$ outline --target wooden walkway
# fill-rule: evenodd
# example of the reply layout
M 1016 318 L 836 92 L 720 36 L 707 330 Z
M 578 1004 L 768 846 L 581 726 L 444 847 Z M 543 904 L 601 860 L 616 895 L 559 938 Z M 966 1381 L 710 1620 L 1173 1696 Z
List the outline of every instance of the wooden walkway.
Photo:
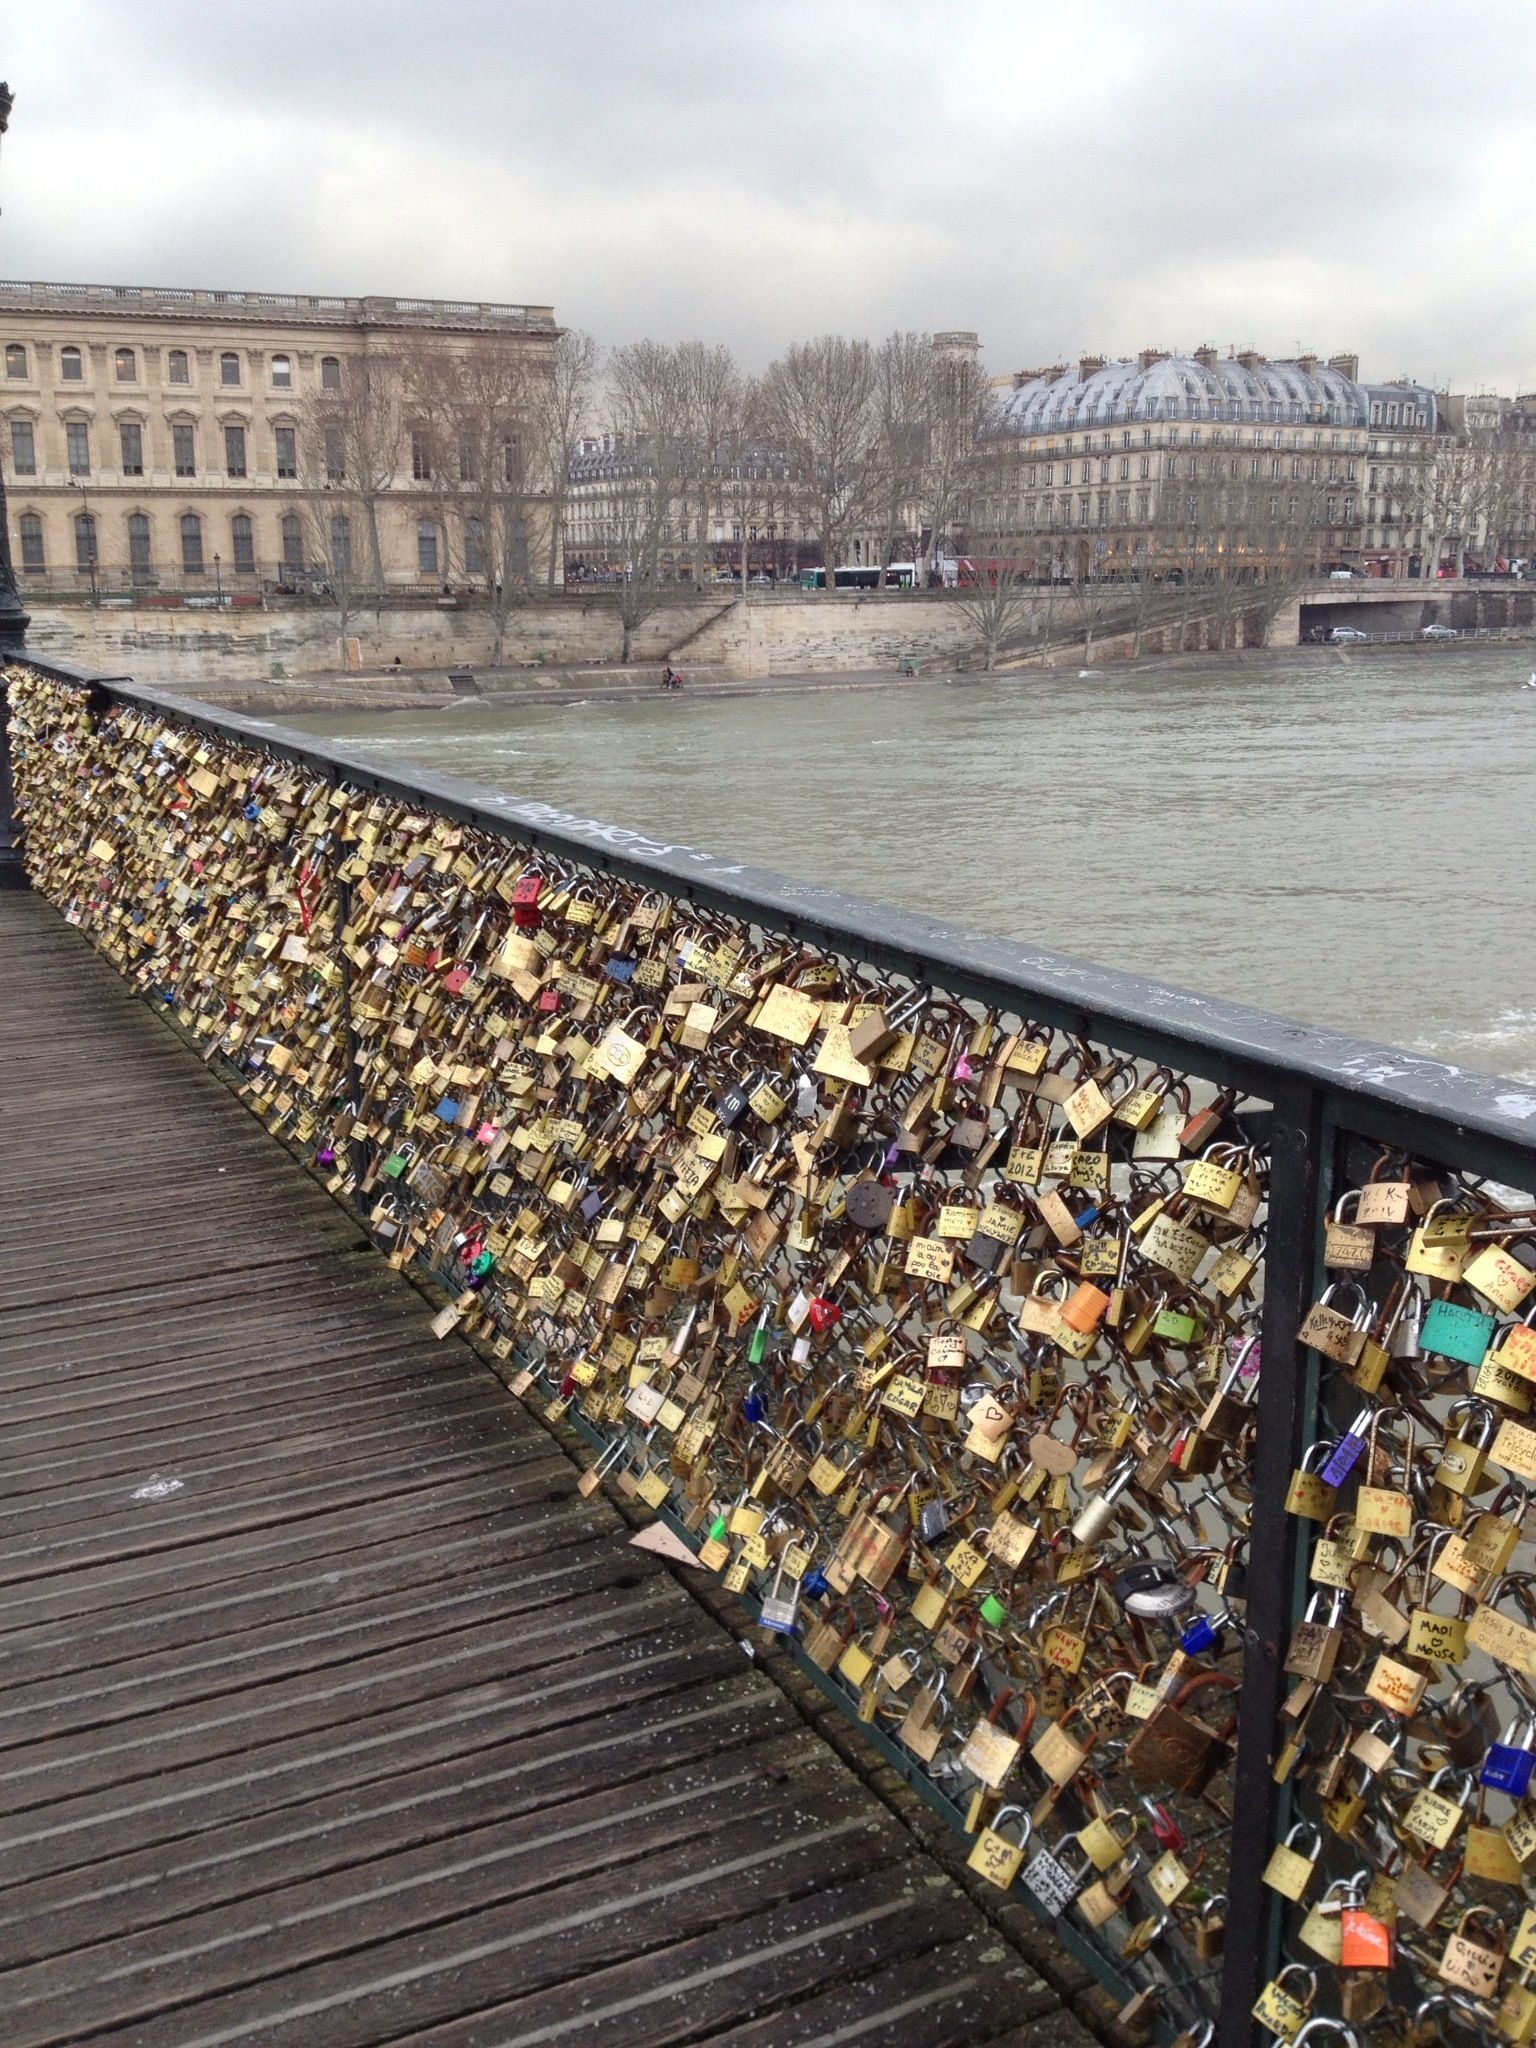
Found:
M 662 1566 L 634 1548 L 612 1507 L 579 1497 L 570 1460 L 462 1345 L 430 1338 L 427 1307 L 233 1098 L 44 902 L 0 894 L 0 2042 L 6 2048 L 86 2041 L 154 2048 L 429 2048 L 675 2044 L 1078 2044 L 1089 2038 L 974 1905 Z

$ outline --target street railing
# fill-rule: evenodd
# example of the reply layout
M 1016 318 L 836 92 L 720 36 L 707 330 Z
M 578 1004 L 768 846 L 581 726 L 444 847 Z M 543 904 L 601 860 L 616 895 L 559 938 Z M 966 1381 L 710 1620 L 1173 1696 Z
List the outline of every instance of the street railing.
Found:
M 1526 1909 L 1536 1850 L 1536 1584 L 1527 1511 L 1536 1473 L 1536 1091 L 758 871 L 694 848 L 418 771 L 400 771 L 180 698 L 34 661 L 8 671 L 17 802 L 31 881 L 181 1030 L 443 1303 L 434 1328 L 476 1341 L 518 1395 L 595 1446 L 593 1468 L 742 1600 L 934 1806 L 970 1835 L 972 1867 L 1021 1898 L 1164 2040 L 1296 2038 L 1309 2018 L 1347 2023 L 1359 2042 L 1532 2037 L 1536 1917 Z

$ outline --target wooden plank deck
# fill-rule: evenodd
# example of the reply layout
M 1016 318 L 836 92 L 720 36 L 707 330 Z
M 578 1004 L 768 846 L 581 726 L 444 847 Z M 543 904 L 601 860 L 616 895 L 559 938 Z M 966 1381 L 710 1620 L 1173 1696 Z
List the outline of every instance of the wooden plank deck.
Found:
M 47 904 L 0 894 L 0 2040 L 6 2048 L 84 2041 L 148 2048 L 428 2048 L 712 2042 L 747 2048 L 858 2041 L 918 2048 L 1088 2039 L 976 1907 L 662 1566 L 634 1548 L 611 1506 L 579 1497 L 569 1459 L 461 1344 L 434 1342 L 422 1300 L 363 1243 L 356 1228 Z

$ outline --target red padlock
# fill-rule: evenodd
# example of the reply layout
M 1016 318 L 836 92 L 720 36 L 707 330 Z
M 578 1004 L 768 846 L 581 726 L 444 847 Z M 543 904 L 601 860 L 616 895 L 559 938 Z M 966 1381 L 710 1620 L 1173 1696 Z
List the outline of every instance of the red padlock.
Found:
M 810 1300 L 806 1315 L 815 1334 L 824 1334 L 835 1327 L 842 1319 L 842 1309 L 829 1299 L 818 1295 Z
M 539 928 L 542 920 L 539 906 L 546 879 L 538 873 L 524 873 L 514 886 L 512 901 L 514 921 L 517 928 L 527 930 Z

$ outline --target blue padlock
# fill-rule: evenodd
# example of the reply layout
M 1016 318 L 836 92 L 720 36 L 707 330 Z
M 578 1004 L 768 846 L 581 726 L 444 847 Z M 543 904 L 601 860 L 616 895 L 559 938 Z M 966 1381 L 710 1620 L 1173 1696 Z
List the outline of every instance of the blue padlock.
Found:
M 1368 1431 L 1374 1411 L 1367 1405 L 1355 1418 L 1324 1466 L 1319 1476 L 1325 1485 L 1336 1488 L 1347 1478 L 1366 1448 Z
M 754 1385 L 749 1390 L 743 1402 L 743 1418 L 750 1424 L 757 1424 L 764 1420 L 766 1409 L 760 1390 Z
M 818 1568 L 813 1568 L 804 1575 L 800 1583 L 801 1597 L 808 1599 L 823 1599 L 832 1591 L 830 1584 L 823 1571 Z
M 448 1125 L 456 1124 L 460 1111 L 460 1104 L 451 1097 L 445 1096 L 435 1105 L 434 1113 L 438 1119 Z
M 1536 1753 L 1529 1745 L 1536 1736 L 1536 1716 L 1519 1716 L 1502 1732 L 1499 1740 L 1490 1744 L 1479 1770 L 1478 1781 L 1482 1786 L 1502 1792 L 1517 1800 L 1525 1798 L 1536 1770 Z
M 1185 1654 L 1196 1655 L 1212 1650 L 1218 1644 L 1221 1630 L 1230 1620 L 1230 1614 L 1224 1609 L 1213 1616 L 1199 1615 L 1194 1618 L 1181 1635 L 1180 1648 Z

